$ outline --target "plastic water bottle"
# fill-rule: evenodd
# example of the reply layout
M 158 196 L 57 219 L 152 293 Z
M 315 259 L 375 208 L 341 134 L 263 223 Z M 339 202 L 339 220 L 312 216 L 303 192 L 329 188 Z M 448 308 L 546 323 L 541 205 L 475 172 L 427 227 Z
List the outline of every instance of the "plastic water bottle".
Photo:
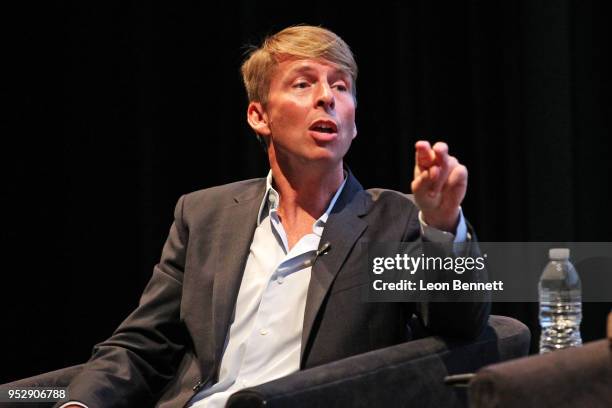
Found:
M 581 281 L 573 265 L 569 260 L 570 252 L 568 248 L 556 248 L 548 250 L 550 260 L 543 271 L 539 283 L 539 294 L 540 306 L 539 319 L 542 330 L 540 340 L 540 353 L 544 353 L 573 346 L 578 346 L 582 344 L 579 328 L 582 319 L 581 300 Z

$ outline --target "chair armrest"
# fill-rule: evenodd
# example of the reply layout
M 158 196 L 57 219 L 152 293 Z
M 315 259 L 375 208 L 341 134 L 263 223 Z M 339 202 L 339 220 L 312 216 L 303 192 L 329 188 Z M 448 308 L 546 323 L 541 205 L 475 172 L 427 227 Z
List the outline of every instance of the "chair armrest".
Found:
M 283 407 L 299 408 L 334 407 L 369 407 L 373 406 L 402 407 L 409 405 L 424 407 L 467 407 L 466 391 L 445 385 L 443 380 L 446 375 L 472 371 L 491 363 L 526 355 L 529 347 L 530 333 L 526 326 L 511 318 L 491 315 L 488 326 L 475 341 L 457 341 L 434 336 L 412 341 L 354 356 L 331 363 L 301 371 L 270 382 L 242 390 L 232 395 L 228 401 L 227 408 L 260 407 L 272 408 Z
M 471 382 L 469 388 L 469 396 L 471 404 L 474 408 L 525 408 L 536 407 L 540 408 L 587 407 L 612 407 L 612 349 L 607 339 L 597 341 L 587 343 L 581 347 L 565 349 L 541 355 L 537 355 L 485 367 L 478 372 Z

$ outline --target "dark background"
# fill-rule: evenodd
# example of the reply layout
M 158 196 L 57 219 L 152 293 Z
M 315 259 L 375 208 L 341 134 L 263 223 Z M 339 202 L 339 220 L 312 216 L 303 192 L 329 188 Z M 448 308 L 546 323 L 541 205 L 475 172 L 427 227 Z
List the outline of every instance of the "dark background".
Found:
M 267 34 L 297 23 L 321 24 L 342 36 L 352 47 L 360 68 L 357 118 L 359 134 L 346 161 L 365 187 L 385 187 L 408 192 L 412 174 L 414 141 L 422 138 L 448 141 L 452 151 L 470 169 L 470 185 L 463 209 L 483 241 L 611 241 L 610 188 L 611 162 L 610 121 L 612 117 L 609 13 L 597 4 L 578 0 L 358 2 L 291 2 L 155 2 L 127 1 L 29 4 L 3 8 L 0 22 L 3 28 L 4 104 L 2 126 L 2 247 L 0 383 L 85 361 L 95 343 L 105 339 L 136 304 L 155 264 L 172 220 L 173 207 L 181 194 L 201 188 L 267 174 L 267 163 L 245 121 L 246 99 L 238 70 L 247 44 L 257 43 Z M 611 304 L 584 304 L 583 340 L 604 336 L 604 319 Z M 513 315 L 530 326 L 537 341 L 537 304 L 495 304 L 494 313 Z

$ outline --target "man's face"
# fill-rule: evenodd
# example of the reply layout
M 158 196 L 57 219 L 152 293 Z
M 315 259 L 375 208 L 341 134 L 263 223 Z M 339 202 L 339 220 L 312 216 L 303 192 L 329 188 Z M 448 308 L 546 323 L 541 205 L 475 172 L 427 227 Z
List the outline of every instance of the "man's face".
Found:
M 287 160 L 313 164 L 314 160 L 332 166 L 341 163 L 353 139 L 357 134 L 355 122 L 355 101 L 351 92 L 353 85 L 350 75 L 329 61 L 305 59 L 288 59 L 279 63 L 271 77 L 267 105 L 259 107 L 262 111 L 261 120 L 258 128 L 249 120 L 254 129 L 260 134 L 267 138 L 275 160 L 280 161 Z M 249 118 L 251 115 L 251 106 L 249 106 Z

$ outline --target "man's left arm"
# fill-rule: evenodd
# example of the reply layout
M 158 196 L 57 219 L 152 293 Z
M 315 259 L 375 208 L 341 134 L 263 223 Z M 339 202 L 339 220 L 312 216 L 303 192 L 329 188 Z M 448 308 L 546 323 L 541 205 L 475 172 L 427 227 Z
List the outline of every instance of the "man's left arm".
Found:
M 467 168 L 454 157 L 448 154 L 448 146 L 440 141 L 432 147 L 425 141 L 416 142 L 416 158 L 412 188 L 416 202 L 420 209 L 419 216 L 422 232 L 423 243 L 441 244 L 440 248 L 447 251 L 459 248 L 460 253 L 453 252 L 455 256 L 480 257 L 480 252 L 474 231 L 464 218 L 460 206 L 467 189 Z M 460 299 L 460 292 L 456 301 L 450 297 L 448 301 L 422 302 L 417 305 L 417 310 L 425 326 L 433 333 L 454 337 L 473 338 L 478 336 L 486 325 L 490 311 L 490 303 L 485 295 L 480 299 Z M 462 281 L 487 282 L 486 269 L 465 274 Z

